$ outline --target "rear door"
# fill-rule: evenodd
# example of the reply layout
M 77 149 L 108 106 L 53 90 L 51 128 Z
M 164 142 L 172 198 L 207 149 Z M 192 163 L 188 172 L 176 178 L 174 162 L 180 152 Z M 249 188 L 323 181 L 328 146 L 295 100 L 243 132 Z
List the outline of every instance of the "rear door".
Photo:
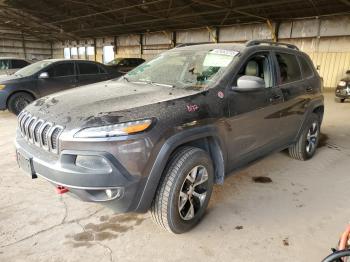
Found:
M 308 89 L 308 85 L 307 81 L 304 81 L 302 75 L 299 63 L 296 55 L 293 53 L 281 51 L 282 52 L 275 52 L 275 57 L 278 68 L 278 79 L 279 87 L 282 92 L 284 101 L 284 105 L 280 115 L 281 119 L 281 125 L 280 134 L 285 144 L 291 143 L 296 136 L 302 121 L 308 102 L 306 91 Z
M 101 70 L 99 65 L 96 63 L 85 61 L 78 61 L 77 63 L 76 61 L 78 73 L 78 85 L 80 86 L 102 81 L 108 78 L 106 72 Z
M 253 54 L 246 58 L 243 65 L 234 79 L 232 86 L 236 86 L 238 78 L 244 75 L 254 76 L 262 78 L 265 82 L 265 88 L 253 91 L 235 91 L 230 88 L 228 95 L 228 104 L 230 115 L 228 122 L 230 127 L 228 129 L 227 145 L 229 149 L 228 159 L 232 168 L 239 162 L 253 158 L 273 148 L 278 147 L 279 143 L 279 127 L 280 123 L 279 114 L 283 101 L 281 90 L 277 86 L 275 67 L 273 58 L 270 51 L 262 51 Z
M 50 77 L 43 79 L 38 78 L 37 86 L 41 96 L 44 96 L 53 93 L 73 88 L 77 86 L 77 80 L 75 72 L 75 66 L 73 61 L 61 61 L 63 62 L 58 62 L 51 65 L 47 68 L 41 71 L 39 74 L 43 72 L 47 72 Z

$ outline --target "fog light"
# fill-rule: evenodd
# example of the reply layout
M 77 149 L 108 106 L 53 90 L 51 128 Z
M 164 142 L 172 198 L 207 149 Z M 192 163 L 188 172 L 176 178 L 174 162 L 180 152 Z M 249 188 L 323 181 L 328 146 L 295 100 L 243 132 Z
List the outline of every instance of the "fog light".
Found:
M 78 155 L 76 158 L 75 164 L 78 166 L 88 169 L 105 172 L 105 173 L 109 173 L 113 170 L 112 169 L 109 163 L 105 158 L 100 156 L 86 155 Z
M 111 199 L 119 198 L 121 195 L 121 191 L 118 189 L 106 189 L 105 192 L 108 198 Z

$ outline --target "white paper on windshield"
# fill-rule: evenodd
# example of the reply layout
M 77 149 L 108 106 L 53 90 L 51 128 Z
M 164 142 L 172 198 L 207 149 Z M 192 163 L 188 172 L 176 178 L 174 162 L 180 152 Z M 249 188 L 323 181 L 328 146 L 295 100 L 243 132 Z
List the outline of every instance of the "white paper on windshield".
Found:
M 215 67 L 224 67 L 228 66 L 228 65 L 238 53 L 237 51 L 229 50 L 218 49 L 214 49 L 210 51 L 206 56 L 203 63 L 203 66 L 210 67 L 208 66 Z

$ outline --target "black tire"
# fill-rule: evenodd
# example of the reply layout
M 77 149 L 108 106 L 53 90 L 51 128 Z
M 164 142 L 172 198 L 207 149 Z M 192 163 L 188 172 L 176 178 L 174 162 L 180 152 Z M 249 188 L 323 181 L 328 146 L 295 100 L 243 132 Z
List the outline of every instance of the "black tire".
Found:
M 10 96 L 10 97 L 7 104 L 8 104 L 8 107 L 9 111 L 17 115 L 29 104 L 34 100 L 33 96 L 27 93 L 23 92 L 19 92 Z
M 178 234 L 186 232 L 198 224 L 200 220 L 203 216 L 209 202 L 213 187 L 214 173 L 212 162 L 209 156 L 204 150 L 193 147 L 183 147 L 178 150 L 173 155 L 167 165 L 153 201 L 151 209 L 151 215 L 154 222 L 167 231 Z M 195 180 L 191 181 L 194 173 Z M 206 182 L 198 183 L 202 180 Z M 187 193 L 187 201 L 185 196 Z M 190 176 L 191 180 L 188 179 Z
M 344 103 L 345 99 L 346 98 L 341 98 L 340 101 L 342 103 Z
M 289 147 L 289 153 L 291 157 L 300 160 L 307 160 L 313 157 L 317 148 L 319 140 L 320 134 L 320 120 L 318 114 L 312 113 L 308 119 L 307 122 L 296 143 Z

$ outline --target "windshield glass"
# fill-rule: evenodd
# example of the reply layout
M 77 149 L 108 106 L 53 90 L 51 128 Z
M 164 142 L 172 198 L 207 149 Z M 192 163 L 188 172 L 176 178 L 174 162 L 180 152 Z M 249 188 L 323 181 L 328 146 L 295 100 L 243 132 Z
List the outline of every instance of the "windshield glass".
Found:
M 107 65 L 117 65 L 123 60 L 121 58 L 117 58 L 107 63 Z
M 229 64 L 234 60 L 238 52 L 231 50 L 214 49 L 203 51 L 183 50 L 167 52 L 160 55 L 154 59 L 139 66 L 129 72 L 126 76 L 121 78 L 127 81 L 132 82 L 147 83 L 157 85 L 161 85 L 182 88 L 192 87 L 193 88 L 206 88 L 213 84 L 226 69 Z
M 36 73 L 45 67 L 51 64 L 56 61 L 50 60 L 43 60 L 29 65 L 19 70 L 14 74 L 17 76 L 24 77 L 32 75 Z

